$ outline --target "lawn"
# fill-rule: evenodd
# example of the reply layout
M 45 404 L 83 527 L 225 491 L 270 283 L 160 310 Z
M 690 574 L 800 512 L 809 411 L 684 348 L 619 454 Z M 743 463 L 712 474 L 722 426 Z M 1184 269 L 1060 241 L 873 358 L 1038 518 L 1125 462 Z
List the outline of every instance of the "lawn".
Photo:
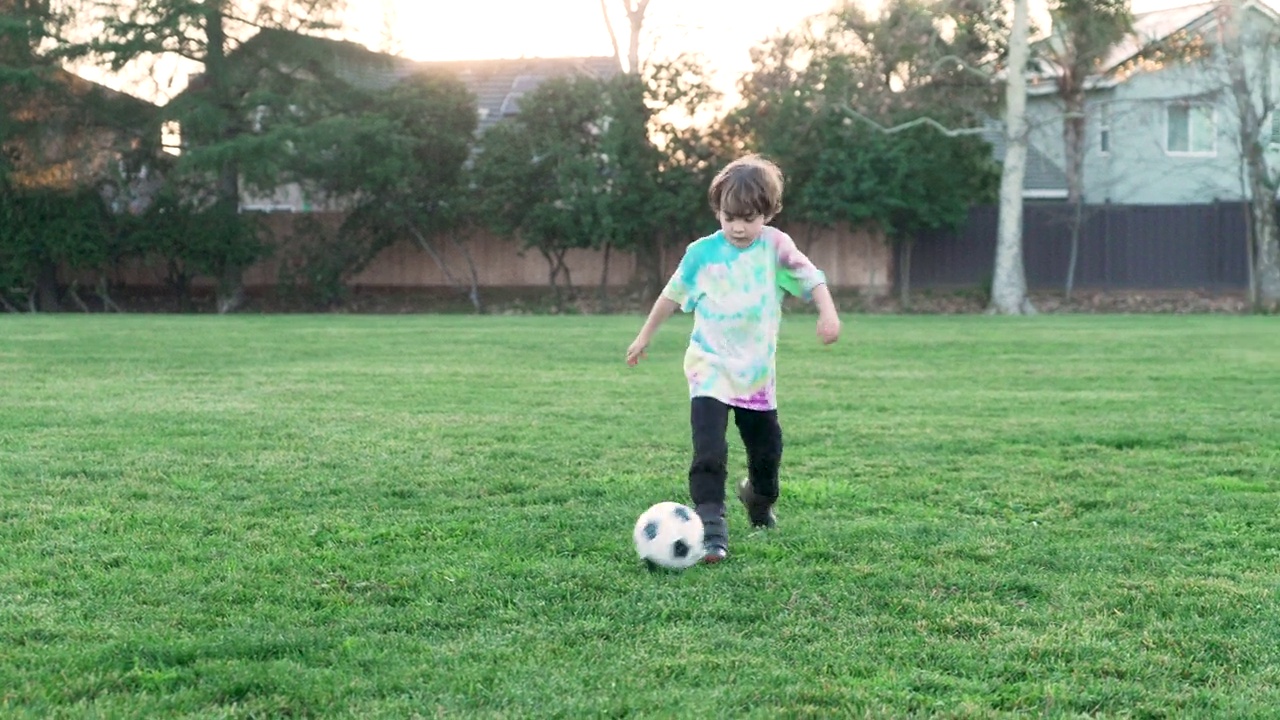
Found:
M 1274 317 L 851 317 L 840 345 L 820 347 L 809 315 L 788 315 L 780 342 L 781 410 L 787 445 L 777 531 L 751 534 L 740 507 L 732 507 L 730 561 L 677 574 L 645 572 L 629 543 L 633 519 L 652 502 L 686 499 L 687 403 L 680 366 L 688 319 L 672 320 L 637 369 L 621 361 L 640 317 L 0 316 L 0 715 L 7 717 L 906 717 L 1274 717 L 1280 701 L 1280 323 Z M 741 477 L 745 460 L 734 438 L 730 477 Z

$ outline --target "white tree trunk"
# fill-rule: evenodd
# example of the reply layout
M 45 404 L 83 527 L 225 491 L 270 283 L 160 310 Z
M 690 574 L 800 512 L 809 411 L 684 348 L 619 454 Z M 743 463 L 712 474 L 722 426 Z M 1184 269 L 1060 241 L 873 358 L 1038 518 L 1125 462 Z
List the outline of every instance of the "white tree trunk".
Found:
M 625 72 L 635 75 L 640 74 L 640 40 L 645 14 L 650 0 L 639 0 L 638 4 L 633 4 L 633 0 L 622 0 L 623 8 L 629 23 L 628 67 Z M 600 0 L 600 6 L 615 58 L 621 65 L 620 49 L 618 40 L 610 17 L 606 0 Z
M 1245 9 L 1242 0 L 1228 0 L 1219 7 L 1218 17 L 1230 88 L 1238 109 L 1241 158 L 1251 203 L 1253 239 L 1252 277 L 1256 294 L 1253 299 L 1256 309 L 1273 312 L 1280 310 L 1280 227 L 1277 223 L 1274 187 L 1263 148 L 1263 118 L 1278 109 L 1271 92 L 1270 53 L 1263 48 L 1258 48 L 1263 58 L 1263 69 L 1250 82 L 1246 54 L 1248 49 L 1242 35 Z M 1260 98 L 1262 107 L 1255 104 Z
M 1035 313 L 1028 299 L 1022 248 L 1023 194 L 1028 138 L 1026 115 L 1026 70 L 1029 52 L 1028 39 L 1028 0 L 1015 0 L 1013 23 L 1009 49 L 1009 66 L 1006 96 L 1005 130 L 1007 148 L 1002 171 L 997 246 L 989 312 L 1010 315 Z

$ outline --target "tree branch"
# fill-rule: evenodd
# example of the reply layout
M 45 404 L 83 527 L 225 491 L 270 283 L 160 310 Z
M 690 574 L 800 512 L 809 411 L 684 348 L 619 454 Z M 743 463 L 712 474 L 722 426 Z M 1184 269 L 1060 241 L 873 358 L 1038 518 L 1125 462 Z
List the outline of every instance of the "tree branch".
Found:
M 946 55 L 937 59 L 931 66 L 929 71 L 931 75 L 946 63 L 952 64 L 955 69 L 960 69 L 977 76 L 991 83 L 995 82 L 996 78 L 990 73 L 970 64 L 958 56 L 954 55 Z
M 445 277 L 446 281 L 453 287 L 461 286 L 461 282 L 453 275 L 448 266 L 444 261 L 442 257 L 416 227 L 409 227 L 410 231 L 420 248 L 427 252 L 437 265 Z
M 601 10 L 613 51 L 615 61 L 621 66 L 621 60 L 620 49 L 614 28 L 608 14 L 606 0 L 600 0 L 600 4 Z
M 889 127 L 887 127 L 872 119 L 843 104 L 835 104 L 835 108 L 847 116 L 861 121 L 886 134 L 893 134 L 914 128 L 923 125 L 932 127 L 948 137 L 978 135 L 990 132 L 991 128 L 949 128 L 929 117 L 922 117 L 903 123 Z

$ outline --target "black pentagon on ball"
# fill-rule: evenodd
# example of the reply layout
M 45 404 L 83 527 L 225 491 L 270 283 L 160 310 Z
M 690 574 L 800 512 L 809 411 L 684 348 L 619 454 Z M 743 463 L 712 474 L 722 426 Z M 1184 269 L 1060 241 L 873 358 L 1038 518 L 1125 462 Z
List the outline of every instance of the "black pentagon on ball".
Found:
M 676 517 L 683 521 L 687 522 L 691 520 L 691 517 L 688 509 L 682 506 L 675 507 L 672 512 Z
M 645 537 L 649 540 L 655 539 L 658 533 L 658 522 L 650 521 L 644 526 L 642 531 Z
M 676 540 L 672 546 L 672 555 L 676 558 L 683 558 L 687 557 L 690 551 L 690 546 L 684 540 Z

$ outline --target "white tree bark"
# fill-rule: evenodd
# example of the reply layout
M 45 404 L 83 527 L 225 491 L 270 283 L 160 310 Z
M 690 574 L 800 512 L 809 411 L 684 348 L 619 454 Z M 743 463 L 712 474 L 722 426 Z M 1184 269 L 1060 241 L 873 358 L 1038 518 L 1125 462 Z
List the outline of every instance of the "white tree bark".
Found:
M 1028 142 L 1028 131 L 1026 119 L 1026 69 L 1029 55 L 1028 34 L 1028 0 L 1015 0 L 1012 31 L 1010 39 L 1005 121 L 1006 143 L 1007 148 L 1002 171 L 997 246 L 989 312 L 1009 315 L 1033 314 L 1034 310 L 1028 298 L 1022 248 L 1023 194 Z
M 1219 31 L 1226 63 L 1229 86 L 1238 110 L 1241 157 L 1251 208 L 1253 247 L 1252 269 L 1253 289 L 1257 293 L 1252 299 L 1256 309 L 1274 312 L 1280 309 L 1280 227 L 1277 223 L 1275 184 L 1264 153 L 1262 120 L 1266 115 L 1277 111 L 1271 92 L 1271 56 L 1267 48 L 1258 48 L 1263 67 L 1254 77 L 1257 87 L 1251 80 L 1247 67 L 1246 44 L 1242 36 L 1244 7 L 1242 0 L 1226 0 L 1218 8 Z
M 626 71 L 631 74 L 640 74 L 640 40 L 645 14 L 650 0 L 639 0 L 635 2 L 631 0 L 622 0 L 624 10 L 628 20 L 630 30 L 628 52 L 628 66 Z M 606 0 L 599 0 L 603 17 L 613 50 L 615 59 L 621 63 L 619 43 L 610 18 Z

